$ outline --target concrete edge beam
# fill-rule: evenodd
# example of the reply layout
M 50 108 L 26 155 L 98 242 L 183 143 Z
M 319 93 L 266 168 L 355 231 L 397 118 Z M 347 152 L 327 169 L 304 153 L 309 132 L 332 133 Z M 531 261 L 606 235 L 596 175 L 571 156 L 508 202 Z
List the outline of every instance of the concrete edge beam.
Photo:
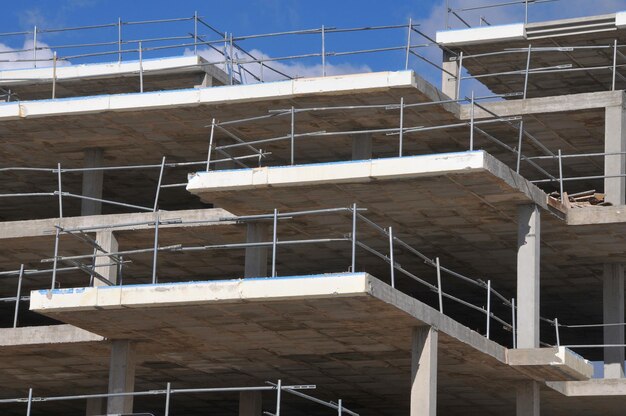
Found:
M 626 396 L 626 379 L 592 379 L 594 380 L 578 381 L 564 381 L 546 382 L 546 385 L 552 389 L 568 397 L 598 397 L 621 396 Z
M 3 328 L 0 329 L 0 347 L 16 347 L 30 345 L 42 345 L 72 343 L 84 343 L 105 341 L 105 338 L 82 329 L 71 325 L 61 324 L 62 325 L 38 326 L 33 327 Z
M 587 360 L 567 348 L 561 347 L 548 348 L 511 349 L 507 350 L 507 364 L 518 369 L 523 373 L 531 376 L 537 381 L 584 380 L 590 379 L 593 375 L 593 365 Z M 549 366 L 555 370 L 551 375 L 547 375 L 544 371 L 538 372 L 532 371 L 538 367 L 544 367 Z M 551 378 L 547 380 L 546 376 Z
M 524 115 L 570 112 L 592 109 L 599 109 L 614 106 L 621 106 L 624 102 L 624 91 L 609 91 L 607 92 L 596 92 L 537 98 L 530 98 L 523 100 L 514 100 L 485 103 L 480 103 L 480 105 L 501 117 L 506 117 Z M 465 104 L 460 107 L 460 118 L 468 121 L 471 117 L 471 104 Z M 474 113 L 475 119 L 481 119 L 494 117 L 488 112 L 475 106 Z
M 99 227 L 113 227 L 128 224 L 155 221 L 157 214 L 149 213 L 112 214 L 76 217 L 54 218 L 47 219 L 0 222 L 0 240 L 29 237 L 39 237 L 53 234 L 56 224 L 66 228 Z M 163 224 L 160 228 L 175 228 L 202 227 L 218 225 L 233 225 L 230 221 L 217 222 L 222 218 L 232 217 L 233 215 L 227 211 L 220 208 L 173 211 L 164 211 L 159 214 L 161 221 L 180 220 L 184 223 Z M 117 231 L 140 230 L 154 227 L 147 225 L 131 225 L 113 228 Z M 184 224 L 188 222 L 197 221 L 215 221 L 215 223 L 198 223 Z

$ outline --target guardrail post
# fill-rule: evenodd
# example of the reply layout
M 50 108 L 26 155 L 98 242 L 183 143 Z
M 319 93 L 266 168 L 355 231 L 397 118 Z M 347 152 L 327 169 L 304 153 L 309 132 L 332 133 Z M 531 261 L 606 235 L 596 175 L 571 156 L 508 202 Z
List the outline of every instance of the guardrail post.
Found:
M 449 0 L 446 0 L 445 3 L 446 12 L 445 13 L 445 26 L 444 26 L 446 30 L 449 29 L 450 29 L 449 22 L 449 15 L 450 9 L 449 4 Z
M 342 416 L 343 410 L 342 399 L 338 399 L 337 406 L 338 416 Z
M 527 99 L 527 93 L 529 78 L 530 64 L 531 60 L 532 44 L 529 44 L 528 49 L 526 68 L 525 73 L 524 86 L 523 95 L 523 99 Z
M 413 26 L 412 22 L 412 18 L 409 18 L 408 31 L 407 40 L 407 44 L 405 58 L 405 70 L 408 70 L 409 64 L 409 59 L 411 47 L 412 27 Z
M 394 240 L 393 233 L 393 229 L 390 225 L 388 232 L 389 236 L 389 255 L 390 263 L 391 283 L 391 287 L 395 289 L 395 272 L 394 251 L 394 247 L 393 240 Z
M 277 394 L 276 409 L 275 416 L 280 416 L 281 401 L 282 385 L 282 380 L 279 379 L 277 383 Z
M 27 405 L 27 409 L 26 416 L 30 416 L 31 415 L 32 399 L 33 393 L 33 389 L 31 388 L 29 388 L 28 398 Z
M 616 87 L 616 83 L 617 65 L 617 54 L 618 42 L 616 38 L 614 41 L 613 61 L 612 76 L 612 91 L 615 91 Z
M 56 91 L 57 71 L 57 53 L 55 50 L 53 53 L 53 58 L 52 79 L 52 99 L 56 99 Z
M 560 338 L 559 327 L 558 318 L 555 318 L 554 321 L 556 335 L 556 339 L 557 347 L 560 347 Z
M 487 298 L 486 329 L 486 338 L 490 340 L 490 329 L 491 307 L 491 280 L 488 280 L 487 285 Z
M 474 151 L 474 140 L 475 112 L 475 93 L 472 89 L 471 98 L 471 105 L 470 114 L 471 112 L 470 121 L 470 128 L 471 126 L 470 135 L 470 151 Z
M 277 230 L 278 210 L 274 209 L 273 227 L 272 248 L 272 277 L 276 277 L 276 268 L 277 236 Z
M 14 315 L 13 328 L 16 328 L 17 326 L 19 310 L 20 299 L 21 295 L 21 290 L 22 282 L 24 271 L 24 264 L 21 264 L 19 273 L 17 290 L 16 295 L 16 302 Z
M 157 271 L 158 249 L 159 231 L 160 217 L 160 213 L 157 212 L 155 221 L 154 244 L 153 258 L 152 273 L 152 284 L 157 284 Z
M 563 179 L 562 158 L 562 153 L 560 148 L 558 151 L 558 155 L 559 175 L 559 182 L 560 188 L 561 202 L 563 203 L 564 192 Z
M 233 35 L 234 34 L 230 33 L 229 48 L 229 52 L 230 68 L 229 77 L 230 85 L 234 85 L 234 67 L 233 46 Z
M 139 68 L 140 88 L 140 93 L 144 92 L 143 71 L 143 56 L 142 45 L 142 41 L 139 41 L 138 45 L 139 51 Z
M 438 256 L 436 259 L 437 281 L 438 294 L 439 306 L 439 310 L 442 315 L 443 313 L 443 301 L 442 290 L 441 275 L 440 260 Z
M 356 274 L 356 242 L 357 214 L 357 206 L 355 202 L 352 206 L 352 219 L 351 248 L 352 251 L 351 256 L 351 272 Z
M 512 298 L 511 302 L 512 314 L 512 332 L 513 342 L 512 344 L 514 349 L 517 348 L 516 329 L 516 313 L 515 298 Z
M 214 138 L 214 134 L 216 122 L 214 117 L 212 120 L 211 127 L 209 142 L 209 145 L 207 157 L 206 171 L 208 172 L 210 169 L 211 156 Z
M 520 119 L 519 130 L 518 141 L 517 154 L 516 171 L 519 175 L 521 167 L 522 151 L 523 140 L 524 130 L 524 123 L 523 118 L 521 121 Z
M 118 29 L 118 62 L 121 63 L 123 58 L 122 57 L 122 21 L 121 17 L 118 17 L 118 25 L 117 23 Z
M 458 66 L 457 83 L 456 88 L 457 86 L 456 97 L 457 101 L 461 96 L 461 90 L 463 67 L 463 52 L 462 50 L 459 54 L 458 61 L 459 61 Z
M 321 35 L 322 47 L 321 51 L 322 67 L 322 76 L 326 76 L 326 58 L 325 37 L 325 27 L 323 24 L 321 27 Z
M 198 13 L 196 10 L 194 13 L 194 55 L 197 55 L 198 35 Z
M 524 22 L 526 26 L 528 23 L 528 8 L 529 4 L 528 0 L 526 0 L 524 1 L 525 9 L 525 13 Z
M 60 231 L 58 227 L 56 229 L 55 236 L 54 257 L 53 262 L 52 279 L 51 286 L 51 290 L 54 290 L 56 283 L 56 276 L 58 259 L 59 239 L 59 233 Z
M 61 165 L 59 162 L 57 165 L 57 170 L 58 194 L 59 218 L 63 218 L 63 208 L 62 189 L 62 182 L 61 169 Z
M 166 399 L 164 416 L 169 416 L 170 399 L 171 389 L 171 384 L 172 383 L 168 382 L 166 388 Z
M 37 66 L 37 27 L 35 24 L 33 32 L 33 63 L 35 69 Z
M 293 106 L 291 108 L 291 126 L 290 135 L 291 157 L 291 165 L 294 165 L 295 157 L 295 136 L 294 138 L 295 130 L 295 110 Z
M 399 140 L 399 157 L 403 157 L 403 145 L 404 123 L 404 97 L 401 97 L 400 106 L 400 119 Z

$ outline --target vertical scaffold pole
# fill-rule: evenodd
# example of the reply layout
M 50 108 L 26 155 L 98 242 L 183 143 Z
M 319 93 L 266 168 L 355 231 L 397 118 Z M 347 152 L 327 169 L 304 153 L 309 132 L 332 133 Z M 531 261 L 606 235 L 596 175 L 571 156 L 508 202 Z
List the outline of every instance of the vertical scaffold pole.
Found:
M 164 416 L 169 416 L 170 400 L 171 388 L 171 384 L 172 383 L 168 382 L 166 388 L 166 399 Z
M 323 24 L 321 27 L 321 35 L 322 47 L 321 51 L 322 69 L 322 76 L 326 77 L 326 55 L 325 34 L 325 27 Z
M 117 23 L 118 31 L 118 62 L 121 63 L 123 58 L 122 55 L 122 21 L 121 17 L 118 17 L 118 25 Z
M 443 302 L 441 274 L 440 260 L 438 256 L 435 261 L 436 264 L 437 276 L 438 300 L 439 302 L 439 310 L 443 315 Z
M 274 208 L 273 227 L 272 252 L 272 277 L 276 277 L 276 268 L 277 234 L 278 211 L 279 210 L 275 209 Z
M 560 347 L 560 338 L 559 327 L 558 318 L 555 318 L 554 321 L 556 335 L 556 339 L 557 347 Z
M 58 198 L 59 214 L 59 218 L 63 218 L 63 209 L 62 188 L 62 182 L 61 169 L 61 165 L 59 162 L 57 165 L 57 171 L 58 193 Z
M 409 59 L 411 48 L 412 29 L 413 25 L 412 22 L 412 18 L 409 18 L 408 31 L 407 39 L 407 43 L 405 57 L 405 70 L 408 70 L 409 64 Z
M 512 298 L 511 302 L 512 312 L 512 329 L 513 343 L 512 343 L 514 350 L 517 346 L 516 333 L 516 313 L 515 298 Z
M 214 136 L 215 127 L 216 123 L 215 118 L 212 119 L 211 128 L 209 141 L 209 145 L 207 157 L 206 171 L 208 172 L 210 169 L 211 155 L 213 146 Z
M 52 79 L 52 99 L 56 99 L 56 91 L 57 71 L 57 53 L 55 50 L 53 53 L 53 58 Z
M 403 157 L 403 149 L 404 127 L 404 97 L 401 97 L 400 106 L 400 116 L 399 137 L 399 157 Z
M 33 389 L 31 388 L 29 388 L 28 398 L 27 405 L 27 409 L 26 416 L 30 416 L 31 414 L 32 401 L 33 393 Z
M 490 339 L 490 332 L 491 310 L 491 280 L 488 280 L 487 285 L 487 298 L 486 329 L 486 335 L 487 339 Z
M 394 243 L 393 229 L 390 225 L 388 232 L 389 236 L 389 251 L 390 269 L 391 287 L 395 289 L 395 272 L 394 249 Z
M 36 25 L 34 26 L 33 35 L 33 64 L 36 69 L 37 66 L 37 32 L 38 30 Z
M 194 55 L 197 55 L 198 47 L 197 49 L 198 43 L 198 13 L 196 10 L 194 13 Z
M 140 93 L 144 92 L 143 71 L 143 56 L 142 45 L 142 41 L 139 41 L 138 45 L 139 49 L 139 68 L 140 88 Z
M 291 158 L 291 165 L 294 165 L 295 161 L 295 109 L 292 105 L 291 110 L 291 124 L 290 137 L 291 155 L 290 160 Z
M 614 41 L 613 59 L 612 78 L 612 91 L 615 91 L 616 87 L 617 64 L 617 56 L 618 42 L 616 38 Z
M 18 279 L 18 283 L 16 297 L 16 302 L 14 316 L 13 324 L 13 328 L 17 327 L 20 300 L 21 296 L 21 290 L 22 282 L 24 271 L 24 264 L 21 264 Z
M 471 98 L 471 110 L 470 108 L 471 116 L 470 125 L 471 129 L 470 134 L 470 151 L 474 151 L 474 133 L 475 127 L 474 129 L 475 123 L 475 93 L 472 89 Z
M 352 207 L 352 225 L 351 242 L 352 246 L 351 270 L 352 273 L 356 273 L 356 242 L 357 214 L 357 206 L 355 202 Z
M 55 290 L 54 289 L 56 285 L 56 276 L 58 260 L 59 238 L 59 234 L 60 230 L 59 227 L 56 228 L 55 237 L 54 255 L 53 264 L 52 279 L 51 286 L 51 290 Z

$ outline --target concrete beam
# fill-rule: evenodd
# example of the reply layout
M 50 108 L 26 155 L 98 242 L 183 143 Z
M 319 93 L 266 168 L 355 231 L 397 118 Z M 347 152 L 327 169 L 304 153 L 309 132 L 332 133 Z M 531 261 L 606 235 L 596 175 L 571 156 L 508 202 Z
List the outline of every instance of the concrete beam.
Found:
M 88 197 L 102 199 L 103 183 L 103 177 L 104 171 L 100 170 L 83 172 L 82 195 Z M 84 151 L 84 168 L 92 168 L 101 167 L 103 162 L 103 150 L 99 148 L 91 148 Z M 94 215 L 99 215 L 102 211 L 102 203 L 98 201 L 83 199 L 81 201 L 81 216 Z
M 412 334 L 412 363 L 410 407 L 410 416 L 436 416 L 437 412 L 437 363 L 438 341 L 438 331 L 432 327 L 424 326 L 414 328 Z
M 107 256 L 96 257 L 95 264 L 96 264 L 95 271 L 107 279 L 114 284 L 117 284 L 117 272 L 118 270 L 117 265 L 113 264 L 113 260 Z M 100 246 L 103 249 L 108 253 L 117 252 L 119 247 L 117 240 L 114 234 L 111 230 L 101 230 L 96 233 L 96 241 Z M 102 286 L 106 284 L 98 279 L 94 279 L 93 286 Z M 101 251 L 98 251 L 97 254 L 105 254 Z
M 523 100 L 515 100 L 481 103 L 482 106 L 501 117 L 538 114 L 569 112 L 591 109 L 602 109 L 612 106 L 621 106 L 624 101 L 624 95 L 622 91 L 611 91 L 607 92 L 595 92 L 546 97 L 530 98 Z M 493 117 L 490 113 L 475 106 L 474 115 L 476 119 L 490 118 Z M 471 105 L 465 104 L 460 108 L 461 119 L 466 120 L 470 119 L 471 109 Z
M 240 392 L 239 401 L 239 416 L 262 416 L 263 413 L 262 408 L 262 393 L 259 391 L 246 391 Z
M 607 176 L 604 181 L 605 193 L 605 201 L 615 205 L 624 205 L 626 202 L 626 177 L 608 177 L 612 176 L 626 175 L 626 154 L 618 154 L 605 156 L 605 176 Z M 621 153 L 626 152 L 626 113 L 622 105 L 605 108 L 605 153 Z
M 96 227 L 104 225 L 116 226 L 115 230 L 119 231 L 153 229 L 148 224 L 123 226 L 129 224 L 153 222 L 157 219 L 155 213 L 145 213 L 112 214 L 80 217 L 67 217 L 60 220 L 56 218 L 32 220 L 0 222 L 0 239 L 48 236 L 60 222 L 61 227 L 68 228 Z M 203 227 L 219 225 L 232 225 L 232 222 L 224 221 L 218 221 L 222 218 L 233 217 L 231 213 L 219 208 L 173 211 L 163 211 L 159 213 L 161 221 L 180 219 L 182 223 L 165 224 L 160 226 L 161 229 L 168 228 L 176 228 Z
M 572 381 L 550 382 L 545 383 L 547 386 L 564 395 L 570 397 L 598 397 L 621 396 L 626 397 L 626 379 L 592 379 L 594 380 L 580 381 Z
M 517 300 L 518 304 L 517 321 L 517 348 L 539 348 L 540 290 L 540 211 L 536 205 L 520 205 L 518 209 L 518 242 L 517 265 Z
M 593 365 L 579 355 L 568 349 L 563 347 L 555 347 L 551 348 L 511 349 L 507 351 L 507 363 L 522 373 L 539 382 L 554 381 L 570 381 L 587 380 L 593 376 Z
M 603 315 L 605 324 L 624 324 L 624 266 L 621 264 L 605 264 L 603 272 Z M 624 378 L 624 368 L 625 354 L 624 347 L 604 348 L 604 378 L 611 379 L 620 378 Z M 604 327 L 604 345 L 623 345 L 625 340 L 624 335 L 624 325 L 611 326 Z
M 534 381 L 520 382 L 517 388 L 516 403 L 516 416 L 540 416 L 540 396 L 539 383 Z
M 85 343 L 105 341 L 104 337 L 95 334 L 71 325 L 63 324 L 57 325 L 29 327 L 9 328 L 0 328 L 0 347 L 6 348 L 7 347 L 44 345 L 57 344 Z
M 135 368 L 136 362 L 134 345 L 129 340 L 114 340 L 112 343 L 109 374 L 109 393 L 126 393 L 134 391 L 135 373 Z M 133 396 L 114 396 L 107 399 L 107 414 L 128 414 L 133 413 Z
M 247 247 L 245 250 L 245 264 L 244 277 L 264 277 L 268 276 L 267 272 L 268 260 L 268 247 Z M 267 242 L 269 237 L 269 223 L 247 223 L 247 243 Z
M 361 134 L 357 135 L 352 135 L 352 160 L 367 160 L 372 159 L 372 134 Z

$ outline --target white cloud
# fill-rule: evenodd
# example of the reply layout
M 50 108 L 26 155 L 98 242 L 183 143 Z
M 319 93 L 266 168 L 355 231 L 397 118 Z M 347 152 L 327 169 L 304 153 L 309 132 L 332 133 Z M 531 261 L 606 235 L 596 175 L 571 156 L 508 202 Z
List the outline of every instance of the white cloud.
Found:
M 272 58 L 258 49 L 253 49 L 248 52 L 259 60 L 266 60 L 262 66 L 258 63 L 241 64 L 243 83 L 251 83 L 258 82 L 254 77 L 261 78 L 265 81 L 272 81 L 283 80 L 286 78 L 281 73 L 296 78 L 322 76 L 322 68 L 321 63 L 309 65 L 302 62 L 266 61 Z M 340 63 L 336 64 L 326 62 L 326 75 L 337 75 L 357 73 L 372 72 L 371 68 L 366 65 L 355 65 L 348 63 Z M 209 62 L 224 62 L 224 56 L 219 52 L 213 49 L 204 48 L 198 50 L 198 54 L 204 58 Z M 254 60 L 239 51 L 234 56 L 235 60 L 248 61 Z M 239 81 L 239 69 L 235 66 L 235 77 Z M 186 50 L 185 55 L 193 54 L 192 50 Z M 224 68 L 223 63 L 216 66 Z
M 32 49 L 34 43 L 32 39 L 27 39 L 21 48 L 16 49 L 0 43 L 0 70 L 15 69 L 31 68 L 35 67 L 34 56 Z M 37 41 L 37 67 L 48 67 L 52 65 L 53 52 L 49 49 L 47 44 Z M 67 61 L 62 60 L 57 62 L 57 66 L 63 66 L 71 64 Z

